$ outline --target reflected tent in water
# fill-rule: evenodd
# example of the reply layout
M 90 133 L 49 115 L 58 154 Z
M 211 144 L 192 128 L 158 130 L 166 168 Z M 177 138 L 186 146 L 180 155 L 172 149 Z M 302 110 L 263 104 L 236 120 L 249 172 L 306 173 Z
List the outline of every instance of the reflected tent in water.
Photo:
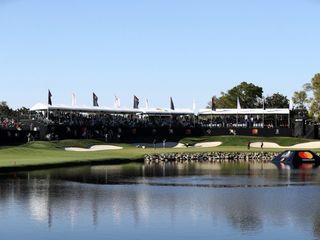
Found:
M 19 225 L 19 232 L 26 232 L 32 229 L 34 233 L 32 240 L 43 239 L 49 228 L 52 239 L 86 239 L 90 238 L 81 230 L 86 229 L 98 239 L 126 239 L 138 233 L 148 239 L 152 236 L 159 236 L 152 239 L 195 239 L 205 232 L 210 237 L 220 239 L 245 239 L 254 235 L 259 239 L 278 239 L 275 235 L 285 231 L 293 233 L 291 239 L 311 239 L 319 236 L 320 208 L 319 174 L 315 171 L 279 171 L 274 164 L 237 163 L 233 164 L 135 164 L 83 167 L 64 169 L 57 169 L 2 175 L 0 183 L 0 214 L 6 218 L 0 219 L 0 226 Z M 3 239 L 18 239 L 15 232 L 7 228 L 2 228 L 2 234 L 13 237 Z
M 211 163 L 194 163 L 136 164 L 94 166 L 26 172 L 0 175 L 0 213 L 3 217 L 0 221 L 0 226 L 19 226 L 19 233 L 28 232 L 31 228 L 34 234 L 32 239 L 44 239 L 43 234 L 47 234 L 46 229 L 50 229 L 51 239 L 86 239 L 90 238 L 81 230 L 85 228 L 98 239 L 126 239 L 138 232 L 143 236 L 156 239 L 197 239 L 204 233 L 218 239 L 246 239 L 250 236 L 255 236 L 259 239 L 277 239 L 273 233 L 292 232 L 291 239 L 311 239 L 319 236 L 320 211 L 319 192 L 320 178 L 317 170 L 308 171 L 302 170 L 279 171 L 274 164 L 234 163 L 225 164 Z M 2 233 L 9 239 L 18 239 L 18 233 L 7 228 L 2 228 Z M 80 236 L 75 234 L 81 232 Z

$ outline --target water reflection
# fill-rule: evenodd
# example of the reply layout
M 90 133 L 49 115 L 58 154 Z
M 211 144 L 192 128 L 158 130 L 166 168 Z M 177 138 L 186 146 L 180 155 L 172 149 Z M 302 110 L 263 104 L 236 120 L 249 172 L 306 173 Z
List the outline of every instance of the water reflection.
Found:
M 272 164 L 178 164 L 156 165 L 129 164 L 120 166 L 100 166 L 30 172 L 6 175 L 0 177 L 0 213 L 2 217 L 0 221 L 1 231 L 4 236 L 17 237 L 17 232 L 11 231 L 10 226 L 21 225 L 21 233 L 33 230 L 32 239 L 42 239 L 45 229 L 49 229 L 52 237 L 61 237 L 63 232 L 63 238 L 82 239 L 89 237 L 82 232 L 93 229 L 98 240 L 108 235 L 110 239 L 123 239 L 138 234 L 144 239 L 152 235 L 154 239 L 163 239 L 163 237 L 191 239 L 198 238 L 218 237 L 244 239 L 249 236 L 274 238 L 278 234 L 290 233 L 292 239 L 302 239 L 320 236 L 320 203 L 319 178 L 317 170 L 288 170 L 280 171 Z M 74 233 L 79 231 L 83 233 L 79 235 Z
M 148 164 L 146 165 L 134 163 L 135 164 L 97 166 L 47 170 L 13 174 L 9 175 L 0 175 L 0 179 L 39 179 L 43 180 L 48 179 L 101 185 L 110 184 L 137 184 L 179 186 L 219 187 L 256 187 L 297 185 L 320 184 L 319 169 L 313 168 L 313 164 L 303 164 L 297 169 L 292 168 L 288 165 L 278 165 L 271 163 L 227 163 L 223 164 L 215 163 L 178 163 Z

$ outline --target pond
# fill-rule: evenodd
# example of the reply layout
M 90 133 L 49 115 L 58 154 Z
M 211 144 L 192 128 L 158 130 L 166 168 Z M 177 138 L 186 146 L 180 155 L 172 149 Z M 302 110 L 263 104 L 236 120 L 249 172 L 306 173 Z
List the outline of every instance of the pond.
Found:
M 1 239 L 91 239 L 241 239 L 279 239 L 285 237 L 291 239 L 320 239 L 320 177 L 318 169 L 305 169 L 295 170 L 286 168 L 280 169 L 271 163 L 265 164 L 217 164 L 209 163 L 179 164 L 175 163 L 159 164 L 135 164 L 90 166 L 4 174 L 0 175 L 0 225 Z

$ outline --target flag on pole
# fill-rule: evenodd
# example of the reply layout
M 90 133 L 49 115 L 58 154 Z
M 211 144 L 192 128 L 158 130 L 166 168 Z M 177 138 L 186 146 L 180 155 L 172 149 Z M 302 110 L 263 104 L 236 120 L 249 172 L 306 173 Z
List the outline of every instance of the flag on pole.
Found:
M 73 92 L 72 95 L 72 106 L 76 106 L 77 105 L 76 100 L 76 96 Z
M 134 95 L 134 100 L 133 107 L 134 109 L 138 109 L 139 107 L 139 98 Z
M 48 105 L 50 105 L 51 107 L 52 103 L 52 95 L 49 89 L 48 91 Z
M 120 98 L 116 96 L 115 95 L 114 108 L 120 108 L 121 105 Z
M 241 109 L 240 100 L 238 96 L 237 98 L 237 108 L 238 110 Z
M 211 109 L 212 111 L 216 111 L 216 101 L 215 103 L 216 98 L 213 96 L 211 100 Z
M 289 110 L 293 110 L 293 108 L 294 104 L 292 99 L 290 99 L 289 104 Z
M 99 106 L 98 102 L 98 98 L 96 94 L 94 92 L 93 95 L 93 105 L 94 107 L 98 107 Z
M 172 97 L 170 97 L 170 108 L 171 110 L 175 110 L 175 108 Z
M 150 108 L 149 107 L 149 103 L 148 99 L 146 99 L 145 106 L 146 109 Z

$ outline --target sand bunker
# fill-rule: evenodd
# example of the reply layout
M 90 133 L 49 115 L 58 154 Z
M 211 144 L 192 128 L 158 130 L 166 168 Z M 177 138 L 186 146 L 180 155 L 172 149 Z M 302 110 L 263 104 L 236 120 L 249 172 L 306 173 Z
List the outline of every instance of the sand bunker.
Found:
M 316 149 L 320 148 L 320 141 L 316 141 L 314 142 L 302 143 L 293 145 L 291 146 L 280 146 L 279 144 L 271 142 L 263 142 L 263 147 L 266 148 L 275 148 L 292 149 Z M 250 146 L 254 148 L 261 148 L 261 142 L 254 142 L 253 144 L 252 142 Z
M 263 142 L 263 147 L 266 148 L 281 148 L 281 146 L 279 144 L 271 142 Z M 250 144 L 251 147 L 256 148 L 261 148 L 261 142 L 254 142 Z
M 216 147 L 221 145 L 223 143 L 221 142 L 201 142 L 203 143 L 198 143 L 193 146 L 188 146 L 191 147 L 203 148 L 210 147 Z M 165 148 L 184 148 L 188 147 L 186 145 L 182 143 L 172 142 L 166 142 L 165 144 Z M 154 144 L 152 143 L 137 143 L 133 145 L 136 147 L 147 148 L 154 148 Z M 156 143 L 155 146 L 157 148 L 164 148 L 164 147 L 163 143 Z
M 186 148 L 187 146 L 186 145 L 182 143 L 178 143 L 174 148 Z
M 185 145 L 180 143 L 174 142 L 166 142 L 164 146 L 163 142 L 158 142 L 154 145 L 153 143 L 138 143 L 132 144 L 136 147 L 141 148 L 155 148 L 153 147 L 159 148 L 163 148 L 165 145 L 165 148 L 175 148 L 186 147 Z
M 216 147 L 221 145 L 223 143 L 221 142 L 201 142 L 203 143 L 198 143 L 193 146 L 196 147 L 201 147 L 205 148 L 210 147 Z
M 122 147 L 115 146 L 109 145 L 95 145 L 89 148 L 86 148 L 72 147 L 65 148 L 66 151 L 70 151 L 85 152 L 99 151 L 112 150 L 119 150 L 124 148 Z

